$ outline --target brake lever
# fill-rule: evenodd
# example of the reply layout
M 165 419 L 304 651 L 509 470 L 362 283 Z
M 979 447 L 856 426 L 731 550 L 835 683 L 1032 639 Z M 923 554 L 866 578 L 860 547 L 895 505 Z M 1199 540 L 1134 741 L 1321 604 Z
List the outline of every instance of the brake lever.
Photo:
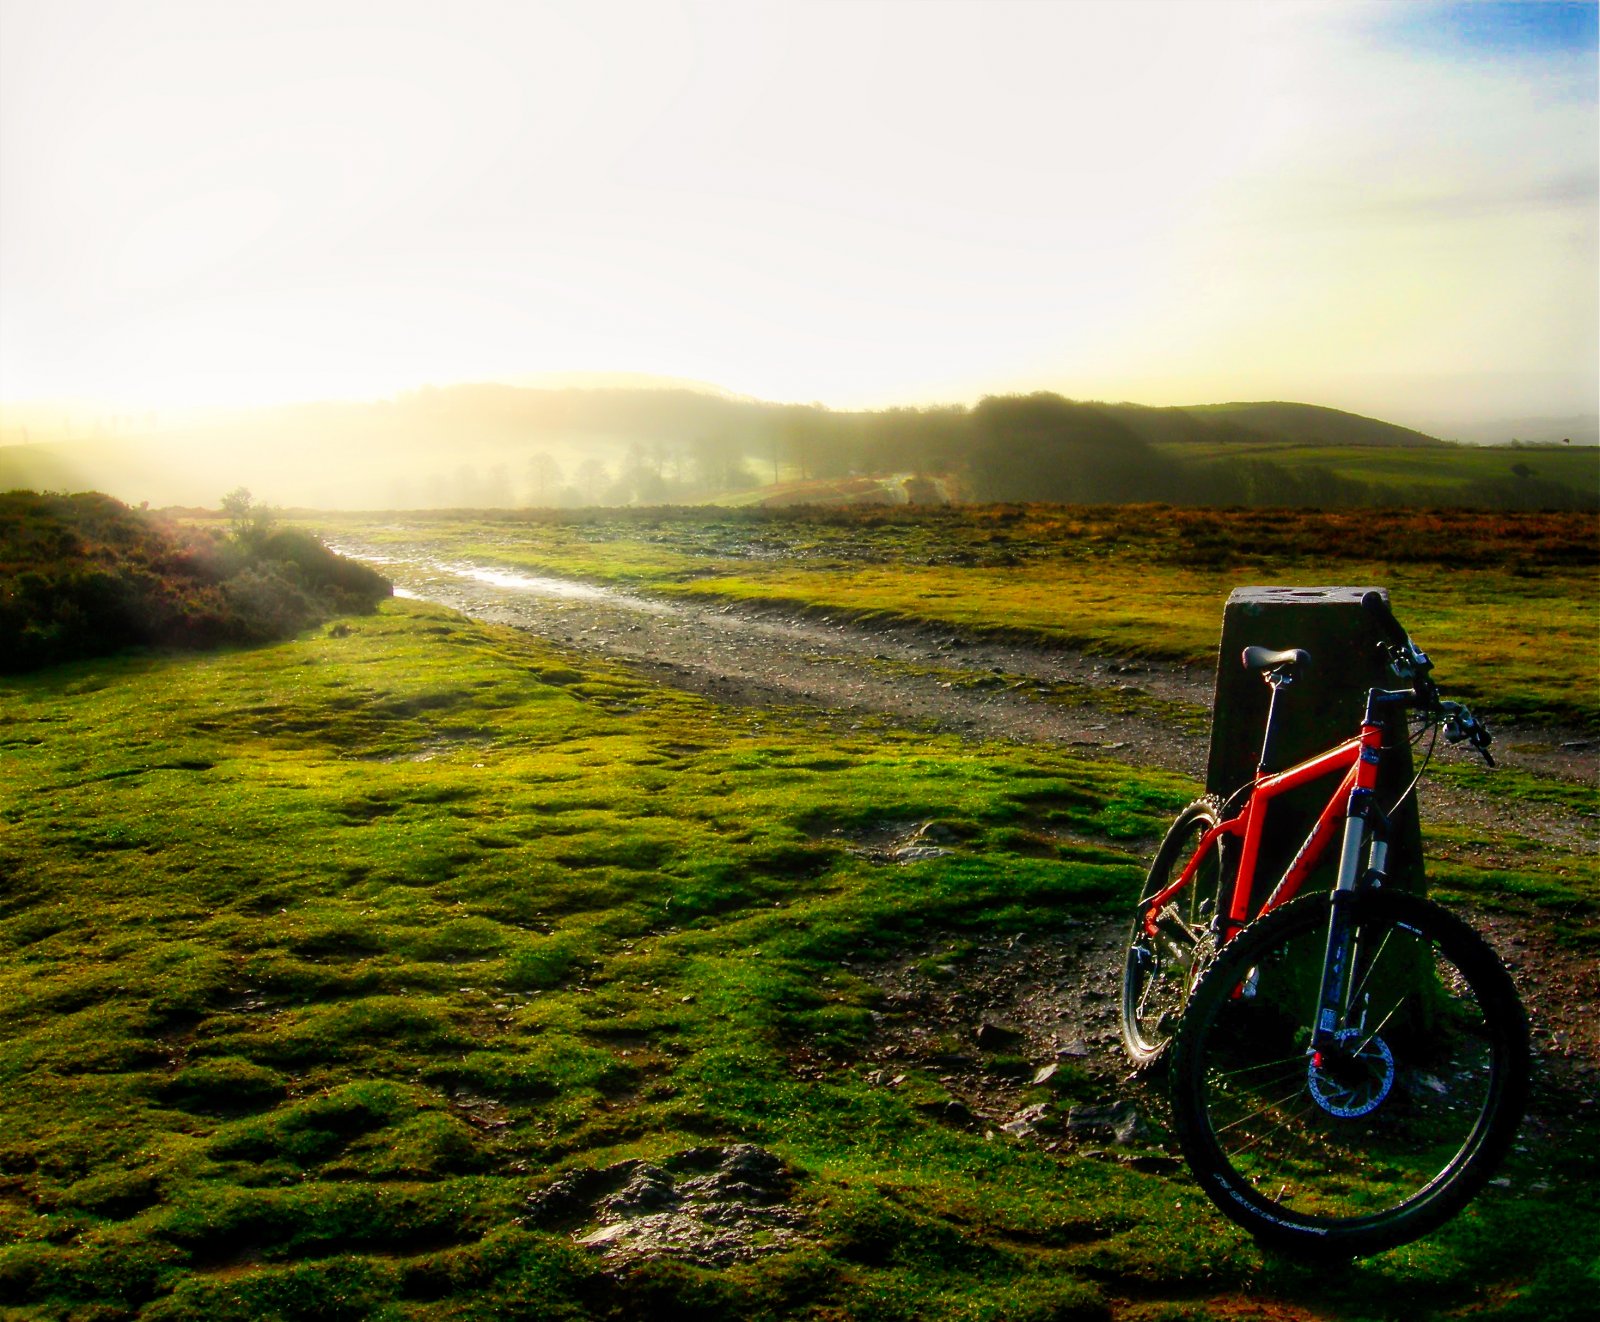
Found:
M 1448 743 L 1454 744 L 1466 741 L 1481 755 L 1488 766 L 1493 767 L 1497 765 L 1489 751 L 1492 735 L 1487 726 L 1462 704 L 1447 701 L 1440 703 L 1440 709 L 1444 717 L 1444 733 Z
M 1487 728 L 1479 724 L 1471 738 L 1473 746 L 1484 760 L 1487 766 L 1492 768 L 1496 766 L 1496 762 L 1487 747 L 1493 738 Z

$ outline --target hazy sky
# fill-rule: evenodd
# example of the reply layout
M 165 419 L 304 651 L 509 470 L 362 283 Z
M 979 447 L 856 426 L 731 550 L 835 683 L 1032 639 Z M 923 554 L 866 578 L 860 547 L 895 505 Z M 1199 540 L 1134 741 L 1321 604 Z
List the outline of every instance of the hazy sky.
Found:
M 145 407 L 387 395 L 415 385 L 598 369 L 685 377 L 764 398 L 854 406 L 973 399 L 986 392 L 1039 389 L 1155 403 L 1293 397 L 1441 430 L 1452 417 L 1594 412 L 1598 386 L 1596 6 L 1528 4 L 884 0 L 617 0 L 410 3 L 405 0 L 0 0 L 0 398 L 87 397 Z

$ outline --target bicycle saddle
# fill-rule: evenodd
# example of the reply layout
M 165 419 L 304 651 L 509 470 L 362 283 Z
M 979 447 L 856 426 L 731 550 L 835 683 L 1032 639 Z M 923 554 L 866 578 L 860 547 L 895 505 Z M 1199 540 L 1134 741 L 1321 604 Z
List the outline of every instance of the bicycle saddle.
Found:
M 1299 666 L 1309 663 L 1311 658 L 1309 653 L 1301 649 L 1294 649 L 1275 651 L 1259 646 L 1247 646 L 1242 653 L 1242 663 L 1245 668 L 1258 671 L 1266 671 L 1288 666 Z

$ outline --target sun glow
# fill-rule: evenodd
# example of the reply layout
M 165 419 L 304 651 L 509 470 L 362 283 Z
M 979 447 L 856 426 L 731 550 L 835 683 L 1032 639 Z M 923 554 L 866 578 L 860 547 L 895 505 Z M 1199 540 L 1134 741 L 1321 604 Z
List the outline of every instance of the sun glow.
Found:
M 0 397 L 76 397 L 132 409 L 388 396 L 419 384 L 608 369 L 714 382 L 749 395 L 854 406 L 971 399 L 986 391 L 1042 388 L 1155 403 L 1295 395 L 1425 425 L 1467 381 L 1499 410 L 1593 408 L 1596 386 L 1595 95 L 1588 37 L 1546 49 L 1464 52 L 1394 21 L 1427 6 L 1194 3 L 1031 5 L 532 4 L 501 10 L 398 4 L 122 7 L 73 0 L 5 0 L 0 61 Z

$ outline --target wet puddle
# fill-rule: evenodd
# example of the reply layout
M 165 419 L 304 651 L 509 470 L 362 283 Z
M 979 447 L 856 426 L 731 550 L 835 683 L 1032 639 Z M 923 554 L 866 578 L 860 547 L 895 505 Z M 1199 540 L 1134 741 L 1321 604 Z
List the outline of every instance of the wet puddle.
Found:
M 673 607 L 605 587 L 559 578 L 462 562 L 415 559 L 398 556 L 374 554 L 363 549 L 330 544 L 330 549 L 380 569 L 395 577 L 395 571 L 404 572 L 411 582 L 404 586 L 396 582 L 393 595 L 404 599 L 431 600 L 426 588 L 427 583 L 441 578 L 461 580 L 507 591 L 566 601 L 585 601 L 619 608 L 659 614 L 673 613 Z
M 468 565 L 435 565 L 433 569 L 497 587 L 529 592 L 539 595 L 616 603 L 620 600 L 630 605 L 646 605 L 635 598 L 629 598 L 608 589 L 572 581 Z

